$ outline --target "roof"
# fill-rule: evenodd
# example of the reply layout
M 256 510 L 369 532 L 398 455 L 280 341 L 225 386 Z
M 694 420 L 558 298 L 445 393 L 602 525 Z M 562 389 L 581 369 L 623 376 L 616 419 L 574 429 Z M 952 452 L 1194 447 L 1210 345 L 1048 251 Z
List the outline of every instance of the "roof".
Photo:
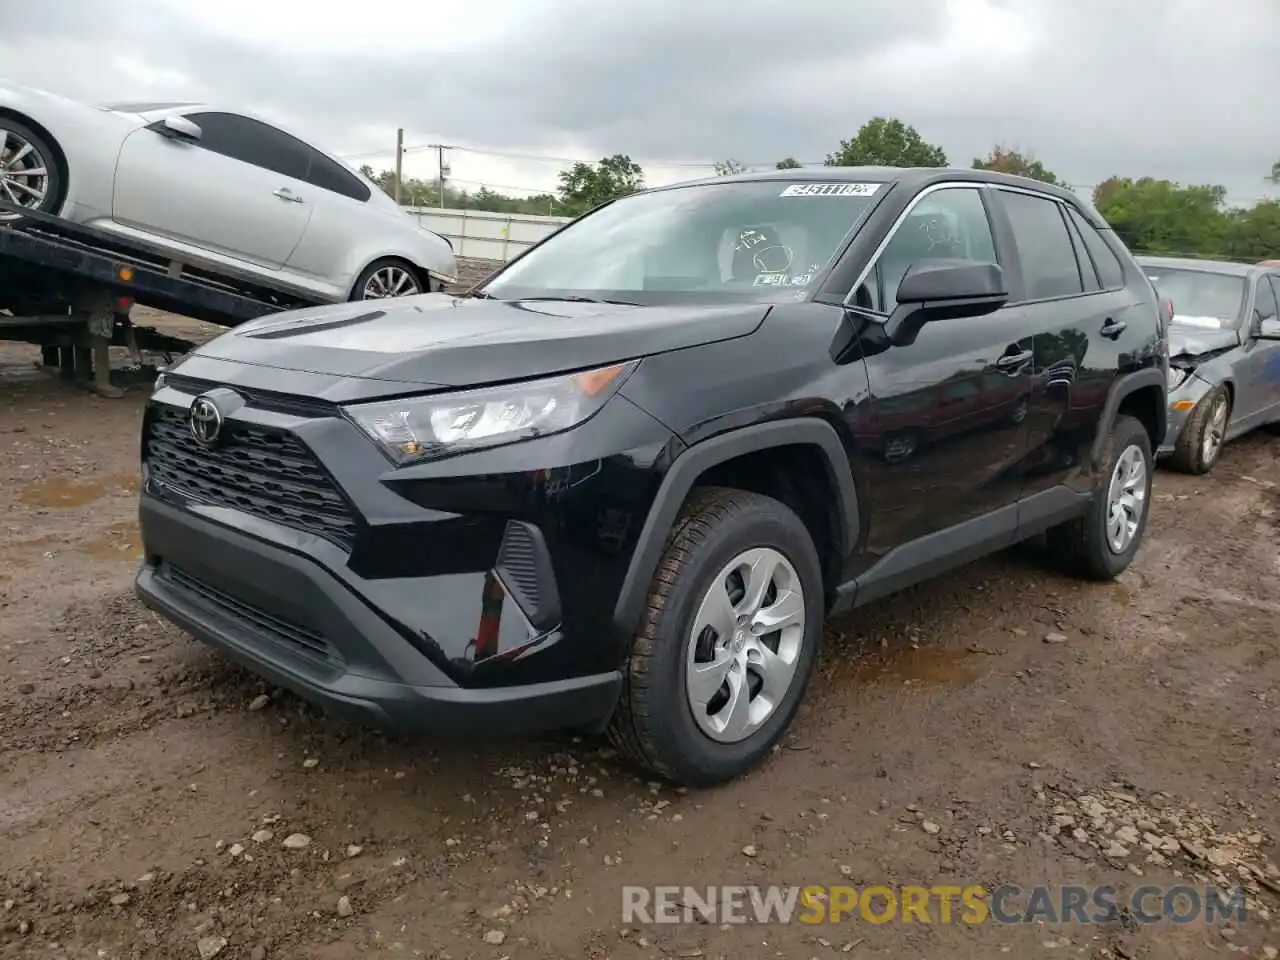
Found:
M 963 181 L 1034 189 L 1074 203 L 1096 216 L 1088 199 L 1066 188 L 1000 172 L 964 168 L 861 166 L 815 166 L 743 173 L 710 177 L 651 188 L 656 191 L 703 184 L 781 180 L 795 182 L 843 182 L 899 183 L 914 191 L 940 181 Z
M 1205 258 L 1173 257 L 1164 257 L 1139 255 L 1134 258 L 1142 266 L 1162 267 L 1168 269 L 1184 269 L 1242 277 L 1246 277 L 1259 269 L 1258 265 L 1234 261 L 1217 260 Z

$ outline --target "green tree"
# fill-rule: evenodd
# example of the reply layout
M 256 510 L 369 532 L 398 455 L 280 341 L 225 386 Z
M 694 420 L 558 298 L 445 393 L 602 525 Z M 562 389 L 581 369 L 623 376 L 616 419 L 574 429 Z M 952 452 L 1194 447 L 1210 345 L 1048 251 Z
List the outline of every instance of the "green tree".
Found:
M 1061 180 L 1030 153 L 1000 144 L 996 144 L 985 158 L 975 158 L 972 164 L 973 169 L 995 171 L 1025 177 L 1054 185 L 1064 185 Z
M 801 167 L 800 162 L 793 157 L 789 156 L 779 161 L 775 165 L 776 169 L 797 169 Z
M 603 203 L 634 192 L 644 187 L 643 170 L 628 155 L 616 154 L 602 159 L 597 163 L 577 162 L 570 168 L 561 172 L 559 176 L 559 198 L 562 208 L 560 212 L 568 215 L 577 216 Z
M 714 163 L 715 174 L 718 176 L 727 176 L 746 172 L 747 168 L 739 162 L 733 159 L 730 159 Z
M 1094 205 L 1130 248 L 1137 252 L 1217 256 L 1222 254 L 1230 217 L 1223 209 L 1226 193 L 1225 187 L 1214 185 L 1183 185 L 1170 181 L 1147 177 L 1139 179 L 1112 178 L 1098 185 L 1093 194 Z
M 854 138 L 841 141 L 840 149 L 828 155 L 825 162 L 829 166 L 943 167 L 947 165 L 947 158 L 943 147 L 927 143 L 915 128 L 895 118 L 875 117 L 861 127 Z
M 1280 160 L 1276 160 L 1273 164 L 1269 175 L 1265 178 L 1275 184 L 1280 184 Z
M 1248 208 L 1230 210 L 1226 213 L 1222 252 L 1232 259 L 1251 261 L 1280 258 L 1280 201 L 1270 200 L 1258 203 Z

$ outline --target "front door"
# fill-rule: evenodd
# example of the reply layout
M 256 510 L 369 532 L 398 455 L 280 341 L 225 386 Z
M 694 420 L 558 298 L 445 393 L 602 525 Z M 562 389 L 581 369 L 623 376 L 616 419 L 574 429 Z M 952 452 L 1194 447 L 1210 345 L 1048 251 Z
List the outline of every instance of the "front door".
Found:
M 1006 308 L 987 316 L 926 323 L 913 343 L 865 353 L 875 439 L 868 452 L 870 499 L 867 545 L 872 557 L 955 524 L 981 517 L 1015 502 L 1020 488 L 1016 468 L 1024 456 L 1033 341 L 1020 308 Z M 949 185 L 926 193 L 910 208 L 854 297 L 856 303 L 886 315 L 894 309 L 898 282 L 913 263 L 941 258 L 960 258 L 989 263 L 999 261 L 981 187 Z
M 1242 353 L 1235 365 L 1235 407 L 1232 418 L 1233 424 L 1242 432 L 1275 420 L 1280 414 L 1280 342 L 1260 339 L 1257 335 L 1263 322 L 1280 319 L 1280 303 L 1272 280 L 1265 274 L 1257 277 L 1256 286 L 1241 329 Z
M 307 173 L 308 155 L 301 144 L 279 131 L 250 118 L 225 113 L 201 112 L 187 115 L 203 131 L 199 141 L 176 140 L 149 126 L 136 130 L 125 140 L 118 160 L 112 218 L 122 226 L 198 250 L 205 250 L 276 270 L 284 265 L 304 234 L 312 209 Z

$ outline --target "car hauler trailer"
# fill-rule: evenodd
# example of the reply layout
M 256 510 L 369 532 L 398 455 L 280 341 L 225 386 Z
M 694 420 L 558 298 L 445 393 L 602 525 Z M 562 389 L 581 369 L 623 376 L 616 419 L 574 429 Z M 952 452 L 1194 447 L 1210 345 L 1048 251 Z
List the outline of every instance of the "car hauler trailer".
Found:
M 58 368 L 65 378 L 82 382 L 101 395 L 115 398 L 122 392 L 110 383 L 109 347 L 126 345 L 138 361 L 144 349 L 173 354 L 188 351 L 194 344 L 149 328 L 135 328 L 129 317 L 135 303 L 229 328 L 264 314 L 313 305 L 320 302 L 290 289 L 274 288 L 224 272 L 186 264 L 156 246 L 0 202 L 0 212 L 21 213 L 22 219 L 0 226 L 0 339 L 40 345 L 43 365 Z

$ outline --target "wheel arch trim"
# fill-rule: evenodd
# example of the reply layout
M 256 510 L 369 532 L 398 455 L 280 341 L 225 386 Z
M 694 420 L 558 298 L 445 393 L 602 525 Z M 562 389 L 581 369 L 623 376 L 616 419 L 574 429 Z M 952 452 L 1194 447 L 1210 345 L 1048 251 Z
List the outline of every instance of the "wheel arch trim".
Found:
M 614 608 L 613 623 L 621 635 L 630 637 L 638 624 L 653 576 L 660 562 L 670 534 L 688 495 L 701 475 L 710 468 L 743 455 L 785 446 L 811 446 L 819 449 L 838 498 L 839 527 L 837 531 L 839 555 L 844 558 L 852 549 L 860 528 L 859 503 L 848 453 L 835 429 L 827 421 L 806 417 L 761 423 L 717 435 L 689 447 L 674 460 L 664 475 L 640 533 Z
M 1119 376 L 1112 385 L 1106 399 L 1091 452 L 1091 460 L 1095 465 L 1101 461 L 1103 447 L 1113 427 L 1120 407 L 1125 398 L 1142 389 L 1156 387 L 1165 400 L 1157 406 L 1157 431 L 1152 451 L 1163 441 L 1168 421 L 1167 398 L 1167 375 L 1161 368 L 1148 367 Z

